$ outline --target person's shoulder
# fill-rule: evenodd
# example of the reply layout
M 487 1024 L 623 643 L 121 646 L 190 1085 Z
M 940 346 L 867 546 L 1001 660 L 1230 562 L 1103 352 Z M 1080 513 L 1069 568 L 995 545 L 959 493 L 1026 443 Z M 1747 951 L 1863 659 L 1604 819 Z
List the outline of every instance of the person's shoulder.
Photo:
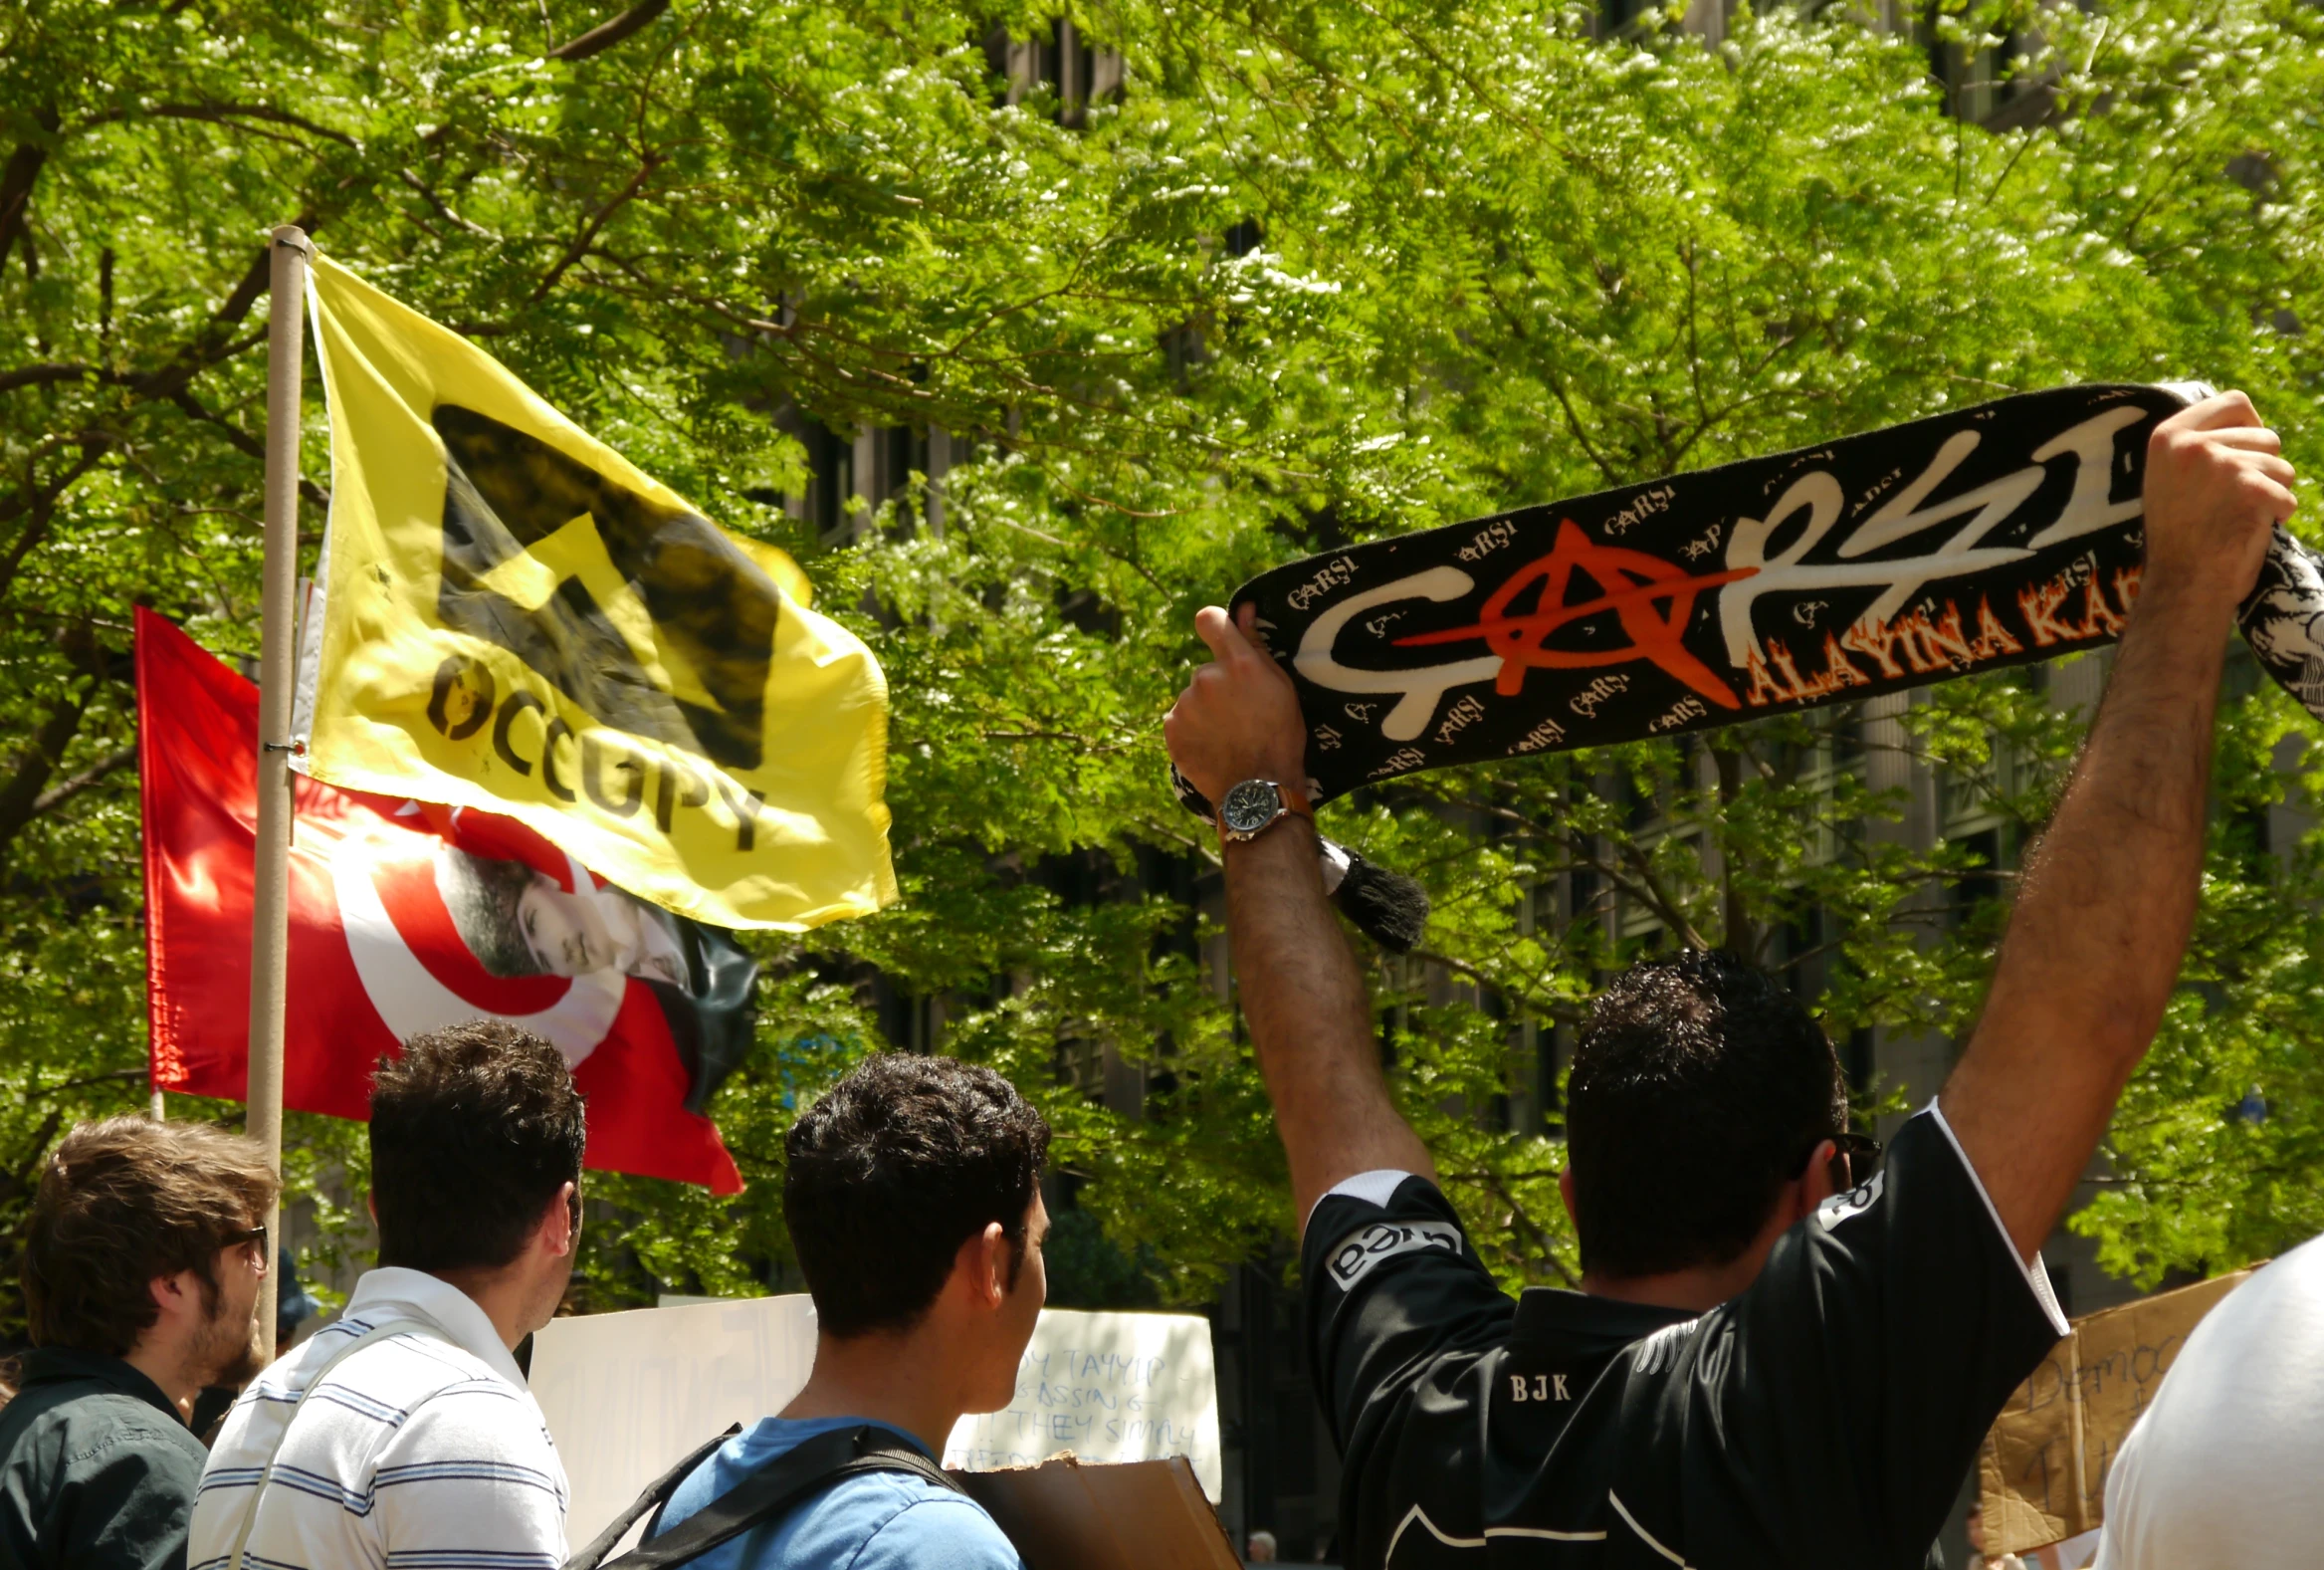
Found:
M 836 1570 L 1022 1570 L 1021 1557 L 984 1508 L 966 1495 L 906 1473 L 876 1472 L 846 1479 L 826 1496 L 838 1510 L 853 1516 L 861 1539 L 853 1557 L 835 1560 Z
M 2324 1235 L 2306 1241 L 2256 1267 L 2244 1282 L 2232 1289 L 2219 1307 L 2238 1302 L 2234 1315 L 2221 1317 L 2220 1324 L 2230 1324 L 2242 1316 L 2297 1316 L 2302 1328 L 2310 1328 L 2324 1318 Z
M 1461 1259 L 1467 1252 L 1467 1238 L 1454 1208 L 1434 1183 L 1417 1175 L 1393 1170 L 1363 1174 L 1336 1187 L 1317 1202 L 1308 1220 L 1302 1244 L 1303 1272 L 1313 1279 L 1347 1290 L 1383 1261 L 1407 1255 L 1433 1253 Z
M 547 1470 L 541 1457 L 554 1454 L 537 1406 L 529 1392 L 512 1383 L 477 1354 L 438 1336 L 412 1331 L 391 1335 L 351 1356 L 329 1372 L 314 1400 L 348 1409 L 386 1426 L 379 1460 L 409 1460 L 419 1453 L 472 1453 L 476 1456 L 519 1456 Z M 271 1399 L 294 1399 L 313 1377 L 312 1370 L 340 1348 L 315 1345 L 324 1337 L 320 1334 L 299 1350 L 314 1348 L 308 1368 L 299 1370 Z
M 1946 1122 L 1940 1105 L 1934 1102 L 1905 1120 L 1888 1144 L 1879 1166 L 1862 1182 L 1823 1201 L 1806 1228 L 1810 1236 L 1847 1241 L 1877 1230 L 1851 1227 L 1860 1219 L 1884 1222 L 1908 1216 L 1925 1225 L 1957 1226 L 1982 1239 L 1989 1234 L 1999 1252 L 2014 1259 L 2014 1250 L 1980 1178 Z
M 156 1452 L 190 1459 L 197 1472 L 206 1453 L 198 1438 L 182 1424 L 138 1397 L 93 1384 L 19 1396 L 6 1417 L 10 1455 L 25 1449 L 55 1450 L 67 1464 L 95 1460 L 108 1451 L 125 1455 Z
M 0 1431 L 0 1465 L 32 1486 L 57 1486 L 75 1478 L 104 1487 L 182 1489 L 190 1498 L 207 1460 L 207 1451 L 189 1430 L 138 1397 L 98 1387 L 54 1393 L 49 1400 L 33 1402 L 24 1412 L 10 1410 Z M 117 1484 L 97 1482 L 108 1474 L 121 1479 Z
M 1344 1355 L 1355 1354 L 1381 1371 L 1390 1366 L 1413 1372 L 1425 1350 L 1477 1352 L 1506 1338 L 1517 1305 L 1479 1258 L 1453 1206 L 1435 1184 L 1421 1175 L 1385 1170 L 1360 1175 L 1335 1187 L 1315 1205 L 1302 1240 L 1301 1262 L 1311 1343 L 1319 1367 L 1338 1365 Z M 1425 1330 L 1417 1342 L 1410 1332 Z
M 478 1393 L 528 1406 L 528 1396 L 481 1357 L 447 1338 L 415 1328 L 389 1335 L 347 1357 L 325 1376 L 325 1388 L 352 1389 L 389 1400 L 407 1408 L 442 1394 Z M 373 1321 L 351 1316 L 321 1330 L 301 1346 L 287 1365 L 293 1389 L 304 1389 L 313 1374 L 344 1348 L 345 1337 L 360 1335 L 373 1328 Z
M 1436 1183 L 1420 1175 L 1396 1169 L 1381 1169 L 1352 1176 L 1333 1187 L 1314 1203 L 1306 1226 L 1308 1235 L 1331 1231 L 1334 1226 L 1376 1219 L 1384 1214 L 1401 1218 L 1457 1221 L 1457 1214 Z
M 2260 1266 L 2223 1294 L 2187 1336 L 2149 1412 L 2170 1406 L 2170 1422 L 2140 1423 L 2151 1443 L 2176 1428 L 2182 1441 L 2222 1427 L 2249 1437 L 2272 1435 L 2264 1445 L 2278 1454 L 2324 1455 L 2324 1431 L 2309 1417 L 2324 1386 L 2324 1238 L 2317 1237 Z M 2186 1449 L 2199 1452 L 2215 1442 L 2201 1437 Z

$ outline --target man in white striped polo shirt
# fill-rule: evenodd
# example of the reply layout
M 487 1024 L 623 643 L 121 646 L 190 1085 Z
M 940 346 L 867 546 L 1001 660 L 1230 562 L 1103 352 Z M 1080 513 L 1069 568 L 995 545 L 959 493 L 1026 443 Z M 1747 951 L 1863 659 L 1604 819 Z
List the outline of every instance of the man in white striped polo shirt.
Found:
M 558 1570 L 565 1557 L 566 1475 L 512 1351 L 551 1317 L 569 1278 L 577 1240 L 584 1110 L 561 1055 L 538 1037 L 502 1022 L 481 1020 L 415 1037 L 375 1079 L 370 1130 L 380 1267 L 363 1275 L 339 1320 L 273 1365 L 237 1401 L 211 1453 L 193 1514 L 188 1570 Z

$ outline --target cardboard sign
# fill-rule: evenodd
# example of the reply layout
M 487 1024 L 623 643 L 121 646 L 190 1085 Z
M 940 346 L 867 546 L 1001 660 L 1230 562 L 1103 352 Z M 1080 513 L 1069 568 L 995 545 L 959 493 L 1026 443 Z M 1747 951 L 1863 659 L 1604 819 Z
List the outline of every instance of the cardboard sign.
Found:
M 557 1319 L 537 1334 L 529 1381 L 564 1463 L 571 1491 L 567 1536 L 585 1543 L 677 1458 L 734 1423 L 750 1424 L 783 1408 L 804 1384 L 812 1368 L 816 1335 L 813 1305 L 804 1294 L 704 1303 Z M 1085 1461 L 1126 1462 L 1181 1458 L 1209 1497 L 1218 1497 L 1222 1473 L 1215 1377 L 1207 1320 L 1189 1315 L 1045 1310 L 1021 1364 L 1015 1398 L 999 1413 L 962 1419 L 947 1443 L 944 1463 L 954 1468 L 1029 1467 L 1066 1452 Z
M 1979 1467 L 1987 1554 L 2021 1553 L 2094 1531 L 2101 1524 L 2106 1473 L 2125 1437 L 2152 1399 L 2191 1331 L 2213 1307 L 2251 1273 L 2245 1270 L 2082 1317 L 2014 1395 L 1995 1424 L 1981 1453 Z
M 1157 1565 L 1178 1570 L 1239 1570 L 1240 1563 L 1186 1458 L 1089 1466 L 1069 1457 L 1032 1468 L 991 1471 L 953 1471 L 952 1475 L 991 1515 L 1025 1561 L 1026 1570 L 1144 1570 Z

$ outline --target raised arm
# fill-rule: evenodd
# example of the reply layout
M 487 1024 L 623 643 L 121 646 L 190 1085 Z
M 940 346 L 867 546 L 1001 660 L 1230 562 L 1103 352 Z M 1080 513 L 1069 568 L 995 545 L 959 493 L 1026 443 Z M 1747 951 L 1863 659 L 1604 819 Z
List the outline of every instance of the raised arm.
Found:
M 2231 392 L 2193 406 L 2159 425 L 2149 444 L 2145 505 L 2146 570 L 2112 678 L 2064 797 L 2026 864 L 1986 1008 L 1966 1052 L 1940 1095 L 1940 1105 L 2021 1255 L 2029 1260 L 2061 1216 L 2105 1129 L 2120 1093 L 2158 1030 L 2192 928 L 2202 863 L 2216 701 L 2235 609 L 2253 584 L 2274 523 L 2293 512 L 2292 471 L 2246 397 Z
M 1232 967 L 1261 1074 L 1275 1109 L 1302 1228 L 1316 1201 L 1343 1179 L 1373 1169 L 1398 1169 L 1435 1178 L 1430 1155 L 1387 1096 L 1363 980 L 1323 886 L 1313 824 L 1294 814 L 1249 841 L 1223 847 Z M 1165 738 L 1177 768 L 1210 801 L 1221 802 L 1230 786 L 1252 779 L 1303 785 L 1305 730 L 1291 682 L 1249 635 L 1217 607 L 1205 607 L 1195 626 L 1215 657 L 1194 676 L 1165 720 Z

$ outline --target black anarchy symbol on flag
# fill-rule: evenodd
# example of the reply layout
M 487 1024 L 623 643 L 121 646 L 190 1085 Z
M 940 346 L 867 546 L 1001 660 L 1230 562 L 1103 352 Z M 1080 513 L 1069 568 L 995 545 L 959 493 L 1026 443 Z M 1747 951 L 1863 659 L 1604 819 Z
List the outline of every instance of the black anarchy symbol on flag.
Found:
M 431 419 L 444 444 L 447 470 L 439 614 L 445 624 L 507 648 L 602 724 L 686 750 L 731 770 L 754 771 L 762 764 L 764 701 L 781 601 L 772 581 L 705 518 L 652 502 L 528 434 L 469 409 L 449 404 L 436 407 Z M 593 531 L 620 581 L 595 594 L 578 572 L 558 576 L 551 591 L 530 604 L 502 590 L 499 570 L 576 527 Z M 640 600 L 667 674 L 650 670 L 617 618 L 616 596 Z

